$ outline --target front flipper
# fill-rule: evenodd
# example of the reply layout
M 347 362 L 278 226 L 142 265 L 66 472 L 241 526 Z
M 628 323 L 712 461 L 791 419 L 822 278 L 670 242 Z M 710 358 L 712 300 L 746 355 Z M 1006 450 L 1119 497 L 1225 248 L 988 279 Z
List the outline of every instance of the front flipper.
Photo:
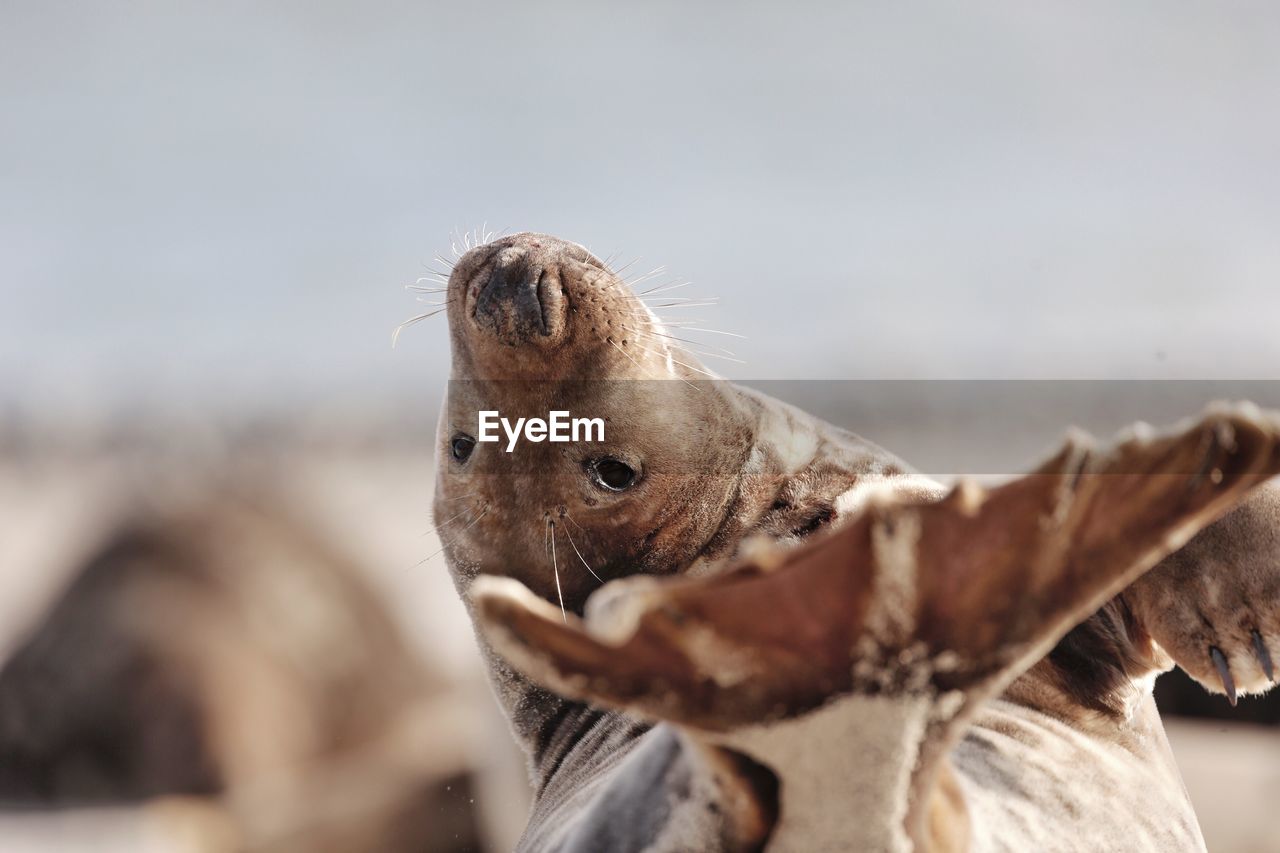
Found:
M 1262 692 L 1274 685 L 1280 665 L 1280 483 L 1272 482 L 1257 490 L 1248 500 L 1200 533 L 1123 593 L 1123 600 L 1146 631 L 1176 663 L 1209 690 L 1226 694 L 1233 705 L 1238 693 Z
M 1280 468 L 1277 420 L 1250 409 L 1212 414 L 1193 426 L 1162 439 L 1138 434 L 1101 454 L 1074 440 L 1035 473 L 991 490 L 964 483 L 935 504 L 889 491 L 837 530 L 792 550 L 765 550 L 735 570 L 712 576 L 673 579 L 633 578 L 609 584 L 589 599 L 586 620 L 567 617 L 514 581 L 482 578 L 472 587 L 478 625 L 496 650 L 536 681 L 560 693 L 681 725 L 692 756 L 705 748 L 724 758 L 747 758 L 777 780 L 775 800 L 740 769 L 724 776 L 749 806 L 742 815 L 779 815 L 764 828 L 772 847 L 789 850 L 860 849 L 955 851 L 967 849 L 971 814 L 946 756 L 973 709 L 1047 652 L 1069 629 Z M 759 838 L 764 823 L 735 818 L 727 822 L 740 838 Z
M 633 578 L 613 583 L 592 597 L 585 620 L 562 620 L 560 612 L 513 581 L 483 578 L 472 588 L 480 625 L 493 647 L 535 680 L 562 694 L 714 731 L 800 714 L 841 693 L 894 694 L 921 691 L 996 689 L 1045 653 L 1070 628 L 1280 469 L 1276 419 L 1250 408 L 1213 413 L 1181 432 L 1157 438 L 1137 434 L 1102 454 L 1073 439 L 1038 471 L 991 490 L 963 483 L 935 504 L 887 495 L 833 533 L 791 551 L 767 553 L 728 573 L 694 579 Z

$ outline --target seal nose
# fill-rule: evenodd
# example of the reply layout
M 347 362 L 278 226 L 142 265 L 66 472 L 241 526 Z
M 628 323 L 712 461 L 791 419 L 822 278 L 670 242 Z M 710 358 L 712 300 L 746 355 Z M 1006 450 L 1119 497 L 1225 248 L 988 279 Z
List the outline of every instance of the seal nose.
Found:
M 518 248 L 504 248 L 494 259 L 493 268 L 476 301 L 476 320 L 487 320 L 497 335 L 513 343 L 548 332 L 538 291 L 541 269 L 530 263 L 530 255 Z
M 475 317 L 488 326 L 505 342 L 513 345 L 552 334 L 552 324 L 548 303 L 552 295 L 547 286 L 548 270 L 521 247 L 508 247 L 499 251 L 494 259 L 488 279 L 480 291 L 475 306 Z

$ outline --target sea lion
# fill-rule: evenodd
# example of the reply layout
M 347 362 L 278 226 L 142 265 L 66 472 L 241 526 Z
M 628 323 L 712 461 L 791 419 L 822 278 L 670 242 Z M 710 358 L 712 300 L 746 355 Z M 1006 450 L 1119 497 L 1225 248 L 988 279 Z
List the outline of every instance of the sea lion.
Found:
M 454 265 L 445 292 L 452 353 L 451 385 L 438 432 L 435 513 L 455 584 L 474 609 L 473 585 L 480 574 L 503 576 L 532 591 L 529 598 L 502 587 L 479 596 L 480 610 L 481 636 L 498 694 L 530 759 L 537 797 L 522 849 L 607 850 L 684 849 L 713 840 L 722 849 L 756 849 L 788 822 L 778 784 L 777 753 L 710 746 L 660 719 L 688 723 L 686 700 L 703 709 L 717 696 L 682 697 L 654 688 L 655 660 L 633 662 L 619 647 L 639 632 L 645 608 L 627 602 L 629 595 L 660 604 L 669 595 L 651 576 L 717 577 L 724 567 L 755 554 L 771 566 L 785 561 L 773 549 L 865 521 L 867 508 L 936 502 L 953 509 L 982 495 L 954 496 L 871 443 L 753 391 L 716 380 L 609 267 L 582 247 L 546 235 L 516 234 L 469 250 Z M 968 820 L 978 803 L 1018 801 L 1018 761 L 1038 766 L 1061 821 L 1089 824 L 1096 797 L 1071 802 L 1072 777 L 1102 753 L 1131 773 L 1161 779 L 1148 816 L 1137 815 L 1131 849 L 1202 849 L 1202 842 L 1150 699 L 1150 677 L 1176 661 L 1214 690 L 1265 689 L 1280 641 L 1273 619 L 1277 558 L 1275 489 L 1266 488 L 1145 577 L 1123 589 L 1116 580 L 1134 581 L 1147 557 L 1186 539 L 1168 538 L 1212 521 L 1212 513 L 1167 515 L 1143 559 L 1103 561 L 1113 572 L 1081 588 L 1044 630 L 1007 647 L 1003 668 L 958 689 L 975 714 L 956 749 L 986 753 L 990 784 L 981 791 L 948 783 L 931 803 Z M 606 438 L 600 444 L 525 444 L 508 452 L 475 441 L 479 410 L 522 416 L 561 409 L 606 419 Z M 615 654 L 594 671 L 583 667 L 574 650 L 591 647 L 583 636 L 547 633 L 536 601 L 550 601 L 565 622 L 583 613 L 592 594 L 589 622 Z M 1215 460 L 1233 431 L 1270 437 L 1270 422 L 1241 417 L 1186 434 L 1204 445 L 1197 461 Z M 1233 593 L 1200 600 L 1195 633 L 1180 609 L 1161 608 L 1159 602 L 1207 585 Z M 741 647 L 703 631 L 711 657 L 760 679 Z M 989 821 L 955 836 L 958 818 L 942 822 L 944 837 L 1000 846 Z M 611 692 L 609 665 L 633 666 L 641 689 L 623 697 Z M 903 837 L 928 847 L 926 813 L 899 814 Z M 842 690 L 832 672 L 819 672 L 804 687 L 827 697 Z M 1222 567 L 1213 560 L 1221 536 L 1236 544 L 1238 562 Z M 774 632 L 803 633 L 813 627 L 792 613 Z M 751 619 L 769 621 L 759 596 L 745 600 Z M 945 752 L 962 732 L 948 729 L 929 746 Z M 1025 819 L 1050 807 L 1024 791 Z M 1243 590 L 1269 597 L 1242 613 Z M 491 646 L 496 637 L 522 671 L 515 670 Z M 1266 455 L 1246 474 L 1272 473 Z M 909 571 L 891 581 L 911 589 Z M 611 580 L 645 576 L 595 592 Z

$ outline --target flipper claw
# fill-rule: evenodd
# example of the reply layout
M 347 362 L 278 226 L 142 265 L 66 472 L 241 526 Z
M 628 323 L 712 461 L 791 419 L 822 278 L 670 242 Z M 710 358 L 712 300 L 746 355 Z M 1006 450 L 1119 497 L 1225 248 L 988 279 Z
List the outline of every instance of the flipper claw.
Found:
M 1209 651 L 1211 659 L 1217 669 L 1230 704 L 1234 707 L 1237 703 L 1237 694 L 1230 668 L 1222 651 L 1215 646 L 1211 646 Z
M 1263 638 L 1258 630 L 1254 629 L 1252 632 L 1252 639 L 1256 656 L 1268 680 L 1274 682 L 1275 678 L 1274 665 L 1269 651 Z

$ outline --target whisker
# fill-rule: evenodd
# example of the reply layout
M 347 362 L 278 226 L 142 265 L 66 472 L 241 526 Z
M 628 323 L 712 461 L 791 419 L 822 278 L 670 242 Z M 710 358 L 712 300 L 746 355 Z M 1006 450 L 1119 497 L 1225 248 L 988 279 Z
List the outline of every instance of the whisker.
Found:
M 628 330 L 638 336 L 647 337 L 657 343 L 664 343 L 656 339 L 659 337 L 681 342 L 685 345 L 679 349 L 700 357 L 714 358 L 746 365 L 744 360 L 737 358 L 727 351 L 719 352 L 702 349 L 703 345 L 697 342 L 669 335 L 641 330 Z
M 422 534 L 422 538 L 439 531 L 442 526 L 447 524 L 457 518 L 469 512 L 471 509 L 463 509 L 460 512 L 441 522 L 433 524 L 429 530 Z
M 448 310 L 447 303 L 445 306 L 413 317 L 397 326 L 392 335 L 392 347 L 394 348 L 402 331 L 406 328 Z
M 623 273 L 637 263 L 640 259 L 639 257 L 635 257 L 622 266 L 616 269 L 611 269 L 611 272 L 620 279 L 623 277 Z M 621 253 L 615 253 L 616 255 Z
M 478 491 L 473 491 L 449 498 L 432 498 L 444 502 L 451 502 L 464 499 L 475 495 L 479 493 Z
M 671 301 L 649 306 L 653 308 L 691 308 L 710 307 L 718 304 L 718 300 L 713 297 L 700 300 Z
M 706 376 L 712 379 L 720 379 L 720 377 L 713 373 L 695 366 L 687 364 L 673 358 L 670 358 L 672 362 L 695 372 Z
M 555 540 L 555 522 L 548 519 L 553 567 L 553 572 L 563 620 L 567 625 L 567 614 L 565 608 L 558 570 L 558 565 L 556 557 Z
M 659 266 L 633 279 L 623 282 L 632 288 L 641 283 L 662 275 L 666 272 L 666 266 Z
M 722 335 L 734 337 L 741 339 L 747 339 L 746 335 L 725 331 L 707 328 L 697 327 L 686 324 L 696 320 L 678 321 L 663 321 L 665 325 L 669 325 L 678 326 L 691 331 Z
M 660 267 L 656 268 L 629 280 L 624 278 L 622 274 L 625 270 L 641 259 L 636 258 L 617 270 L 612 271 L 616 279 L 607 286 L 600 292 L 607 292 L 619 286 L 634 288 L 638 284 L 664 273 L 666 267 Z
M 459 227 L 455 225 L 450 234 L 451 242 L 451 250 L 455 256 L 460 257 L 470 249 L 470 232 L 463 232 Z M 457 245 L 462 243 L 462 249 L 460 252 Z
M 721 346 L 684 338 L 667 333 L 657 331 L 653 329 L 645 329 L 643 330 L 634 330 L 638 333 L 643 334 L 652 335 L 673 340 L 694 346 L 706 348 L 717 351 L 729 356 L 735 356 L 736 353 Z
M 651 297 L 640 295 L 636 297 L 647 304 L 651 298 L 668 300 L 667 305 L 674 306 L 691 306 L 692 303 L 704 303 L 707 305 L 713 305 L 718 304 L 719 297 L 713 296 L 686 297 L 666 296 L 659 295 Z M 654 307 L 665 307 L 662 305 L 657 305 Z
M 659 324 L 665 328 L 669 328 L 680 331 L 687 330 L 696 330 L 698 327 L 693 324 L 705 322 L 702 318 L 691 318 L 687 320 L 664 317 L 654 314 L 657 319 Z
M 651 291 L 646 291 L 637 294 L 638 297 L 647 302 L 650 296 L 663 299 L 668 300 L 674 303 L 684 303 L 698 301 L 705 301 L 718 300 L 719 297 L 707 295 L 693 296 L 661 296 L 662 291 L 673 289 L 669 287 L 663 287 L 662 289 Z M 693 282 L 685 282 L 682 287 Z
M 583 564 L 594 577 L 603 584 L 605 582 L 594 570 L 587 562 L 574 542 L 567 526 L 564 531 L 573 549 Z M 579 527 L 580 531 L 583 529 L 575 521 L 574 524 Z M 573 521 L 570 517 L 569 521 Z
M 621 276 L 631 265 L 636 263 L 639 257 L 634 257 L 618 268 L 609 270 L 613 275 L 613 280 L 609 283 L 607 287 L 600 288 L 600 292 L 607 293 L 620 284 L 624 287 L 628 286 L 627 280 Z
M 702 332 L 706 334 L 722 334 L 727 337 L 738 338 L 742 341 L 746 341 L 746 335 L 735 332 L 722 332 L 718 329 L 706 329 L 692 325 L 686 325 L 685 329 L 689 329 L 692 332 Z
M 610 336 L 603 339 L 624 355 L 643 372 L 646 371 L 644 367 L 622 347 L 615 342 Z M 700 390 L 690 382 L 682 377 L 675 377 L 696 390 Z
M 644 367 L 622 347 L 615 342 L 611 337 L 606 337 L 604 340 L 620 352 L 639 368 L 644 372 Z
M 736 357 L 732 355 L 712 350 L 706 350 L 686 344 L 666 344 L 664 341 L 653 341 L 659 345 L 674 346 L 679 350 L 701 358 L 713 358 L 729 362 L 740 364 L 747 364 L 744 360 Z
M 729 355 L 717 352 L 698 349 L 687 345 L 680 347 L 682 351 L 701 358 L 710 358 L 743 365 L 749 364 L 745 360 Z
M 413 317 L 399 325 L 393 334 L 392 342 L 394 347 L 395 342 L 399 335 L 401 330 L 445 311 L 447 307 L 442 308 Z
M 462 535 L 487 515 L 490 507 L 486 507 L 475 519 L 473 519 L 465 526 L 451 539 L 447 541 L 442 541 L 442 546 L 414 565 L 414 569 L 421 566 L 440 554 L 448 547 L 458 541 Z
M 638 296 L 642 297 L 650 295 L 654 295 L 665 292 L 693 285 L 693 281 L 685 281 L 666 285 L 659 285 L 639 293 Z
M 642 328 L 634 329 L 638 332 L 672 339 L 699 346 L 703 346 L 730 354 L 735 354 L 723 346 L 706 342 L 690 339 L 682 338 L 665 330 L 665 326 L 657 315 L 652 315 Z

